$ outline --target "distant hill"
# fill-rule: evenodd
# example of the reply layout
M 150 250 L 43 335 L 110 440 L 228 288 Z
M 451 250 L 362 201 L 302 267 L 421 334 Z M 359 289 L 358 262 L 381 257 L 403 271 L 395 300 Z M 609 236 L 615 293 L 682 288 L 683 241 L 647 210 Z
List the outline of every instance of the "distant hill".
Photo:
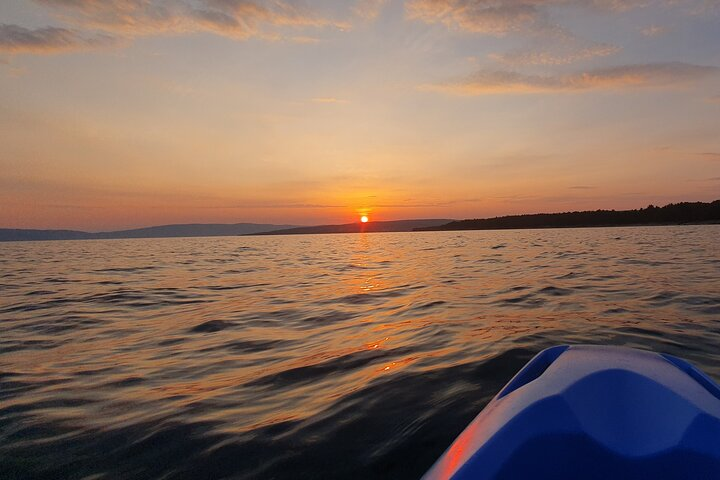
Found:
M 704 223 L 720 223 L 720 199 L 710 203 L 701 202 L 669 204 L 663 207 L 658 207 L 651 205 L 643 209 L 617 211 L 613 210 L 580 211 L 560 213 L 520 215 L 507 216 L 484 219 L 474 219 L 455 221 L 442 225 L 416 228 L 415 231 L 472 230 L 516 229 L 585 227 L 647 225 L 693 224 Z
M 167 225 L 127 230 L 94 233 L 81 231 L 67 230 L 2 229 L 0 229 L 0 241 L 31 241 L 46 240 L 109 239 L 148 238 L 184 237 L 227 236 L 235 236 L 282 229 L 295 228 L 291 225 L 255 224 L 250 223 L 240 223 L 236 224 L 187 224 Z
M 248 234 L 283 229 L 293 228 L 296 226 L 290 225 L 256 224 L 247 223 L 241 223 L 237 224 L 182 224 L 158 226 L 136 229 L 94 234 L 100 236 L 97 238 L 151 238 L 174 237 L 230 236 L 243 235 Z
M 352 233 L 407 232 L 422 228 L 434 227 L 446 224 L 453 220 L 443 219 L 422 219 L 420 220 L 380 221 L 364 223 L 354 223 L 335 225 L 325 225 L 309 227 L 300 227 L 258 233 L 254 235 L 282 235 L 315 234 Z
M 23 229 L 0 229 L 0 241 L 23 241 L 46 240 L 68 240 L 91 239 L 93 234 L 81 231 L 65 230 L 45 230 Z

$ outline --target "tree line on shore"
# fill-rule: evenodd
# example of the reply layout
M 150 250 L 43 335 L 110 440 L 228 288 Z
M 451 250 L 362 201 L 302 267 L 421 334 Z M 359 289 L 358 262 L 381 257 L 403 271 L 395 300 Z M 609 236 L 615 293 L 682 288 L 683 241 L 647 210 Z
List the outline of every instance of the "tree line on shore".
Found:
M 691 202 L 673 203 L 660 207 L 650 205 L 645 208 L 630 210 L 602 210 L 518 215 L 514 215 L 482 219 L 473 219 L 454 221 L 444 225 L 415 230 L 465 230 L 547 228 L 608 226 L 710 223 L 720 223 L 720 199 L 712 202 Z

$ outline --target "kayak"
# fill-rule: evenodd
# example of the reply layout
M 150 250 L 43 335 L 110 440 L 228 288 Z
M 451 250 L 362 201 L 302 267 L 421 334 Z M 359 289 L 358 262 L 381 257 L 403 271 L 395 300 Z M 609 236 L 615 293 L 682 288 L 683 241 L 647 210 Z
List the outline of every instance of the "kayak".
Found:
M 424 476 L 425 480 L 450 479 L 504 480 L 533 479 L 573 480 L 584 479 L 720 479 L 720 387 L 706 375 L 686 361 L 669 355 L 618 347 L 592 346 L 557 346 L 542 351 L 525 366 L 475 418 Z

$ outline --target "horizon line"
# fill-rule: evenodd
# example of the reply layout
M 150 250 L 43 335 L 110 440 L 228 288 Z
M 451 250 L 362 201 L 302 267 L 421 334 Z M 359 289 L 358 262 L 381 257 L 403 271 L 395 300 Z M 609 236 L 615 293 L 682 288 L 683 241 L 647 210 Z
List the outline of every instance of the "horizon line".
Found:
M 361 224 L 359 215 L 357 220 L 352 222 L 337 223 L 304 224 L 284 223 L 286 222 L 276 223 L 245 221 L 223 223 L 213 222 L 190 222 L 157 224 L 126 228 L 95 230 L 83 230 L 71 228 L 13 227 L 0 226 L 0 230 L 45 231 L 60 232 L 64 231 L 88 234 L 107 234 L 166 227 L 193 226 L 224 226 L 251 225 L 275 227 L 284 227 L 284 229 L 299 228 L 309 228 Z M 554 215 L 566 213 L 604 211 L 625 211 L 642 210 L 651 206 L 660 207 L 688 203 L 712 203 L 720 201 L 720 198 L 704 202 L 700 200 L 690 201 L 669 202 L 662 205 L 656 205 L 651 203 L 644 207 L 622 209 L 602 208 L 578 210 L 546 211 L 527 213 L 515 213 L 482 217 L 478 216 L 459 218 L 424 217 L 416 218 L 398 218 L 394 219 L 370 220 L 365 224 L 410 221 L 445 220 L 449 222 L 496 219 L 500 218 L 539 215 Z

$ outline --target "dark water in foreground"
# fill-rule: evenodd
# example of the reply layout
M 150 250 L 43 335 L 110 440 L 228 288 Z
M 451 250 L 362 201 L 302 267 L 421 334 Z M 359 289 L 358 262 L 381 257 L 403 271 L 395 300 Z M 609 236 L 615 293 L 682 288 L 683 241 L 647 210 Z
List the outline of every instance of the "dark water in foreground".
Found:
M 0 478 L 419 478 L 488 400 L 531 356 L 547 346 L 564 343 L 616 344 L 658 350 L 684 357 L 720 380 L 720 226 L 273 237 L 87 241 L 0 244 Z

